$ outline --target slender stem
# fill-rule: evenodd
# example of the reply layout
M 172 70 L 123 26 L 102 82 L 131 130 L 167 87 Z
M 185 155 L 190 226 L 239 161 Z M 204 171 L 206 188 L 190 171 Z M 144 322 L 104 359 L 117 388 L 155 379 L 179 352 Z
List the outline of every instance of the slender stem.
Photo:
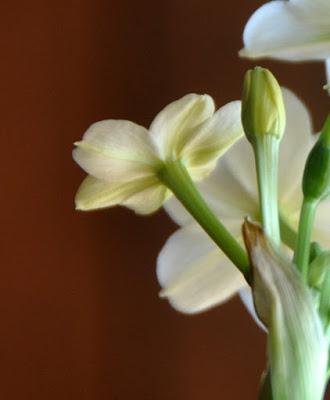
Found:
M 279 140 L 271 135 L 266 135 L 258 138 L 253 146 L 255 155 L 260 203 L 262 224 L 265 231 L 272 240 L 274 244 L 279 246 L 281 241 L 280 236 L 278 202 L 278 164 Z
M 304 198 L 300 216 L 299 226 L 298 233 L 297 245 L 294 257 L 294 262 L 297 266 L 300 271 L 303 278 L 306 283 L 308 279 L 308 271 L 310 251 L 310 246 L 312 230 L 313 225 L 316 211 L 317 201 Z
M 218 246 L 238 268 L 247 277 L 249 266 L 248 257 L 243 249 L 237 241 L 218 219 L 206 203 L 197 189 L 183 164 L 179 161 L 167 162 L 163 168 L 159 171 L 158 175 L 161 180 L 174 194 L 187 210 L 191 214 Z

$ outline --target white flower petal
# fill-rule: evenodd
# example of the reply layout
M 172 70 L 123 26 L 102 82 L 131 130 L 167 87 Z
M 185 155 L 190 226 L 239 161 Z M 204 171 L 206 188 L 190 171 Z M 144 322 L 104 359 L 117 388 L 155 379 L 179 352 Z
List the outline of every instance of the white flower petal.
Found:
M 280 146 L 279 167 L 279 191 L 280 205 L 287 214 L 291 214 L 297 212 L 300 208 L 302 200 L 302 177 L 306 160 L 309 153 L 312 147 L 315 142 L 315 138 L 312 134 L 312 122 L 308 110 L 304 104 L 294 93 L 287 89 L 283 89 L 283 94 L 286 112 L 286 129 Z
M 252 217 L 256 217 L 258 212 L 258 196 L 255 166 L 253 152 L 250 143 L 244 138 L 237 143 L 220 159 L 214 172 L 198 186 L 201 190 L 214 212 L 221 217 L 234 218 L 242 218 L 248 214 Z
M 76 195 L 76 208 L 80 210 L 90 210 L 109 207 L 117 205 L 124 205 L 132 209 L 141 214 L 147 214 L 157 210 L 162 204 L 169 193 L 166 188 L 159 183 L 156 179 L 152 177 L 139 179 L 123 184 L 110 184 L 107 182 L 99 180 L 91 176 L 87 176 L 81 185 Z
M 82 141 L 76 143 L 77 148 L 73 152 L 73 158 L 85 171 L 99 179 L 113 183 L 129 181 L 135 179 L 149 176 L 154 174 L 155 167 L 159 162 L 149 136 L 148 131 L 144 128 L 129 121 L 117 120 L 105 120 L 94 124 L 87 130 L 83 137 Z
M 157 265 L 157 276 L 160 284 L 163 288 L 161 296 L 168 298 L 173 307 L 179 311 L 186 313 L 196 313 L 206 310 L 227 300 L 239 291 L 246 283 L 243 276 L 214 244 L 210 238 L 196 225 L 191 225 L 175 232 L 168 240 L 159 255 Z M 241 223 L 237 221 L 231 225 L 237 229 Z
M 180 99 L 171 103 L 162 110 L 154 119 L 150 127 L 150 132 L 153 140 L 163 160 L 164 159 L 176 159 L 180 156 L 182 149 L 189 140 L 192 130 L 214 114 L 214 104 L 213 100 L 210 96 L 206 95 L 188 94 Z
M 240 138 L 245 134 L 241 122 L 241 101 L 233 101 L 220 108 L 213 116 L 200 125 L 198 129 L 189 136 L 182 150 L 182 157 L 186 163 L 190 173 L 197 179 L 203 178 L 212 171 L 218 158 L 223 154 Z
M 245 47 L 241 53 L 241 55 L 253 58 L 268 57 L 296 61 L 305 60 L 322 59 L 330 57 L 329 4 L 320 3 L 311 7 L 311 2 L 304 1 L 286 1 L 279 0 L 269 2 L 258 9 L 250 18 L 245 28 L 243 38 Z

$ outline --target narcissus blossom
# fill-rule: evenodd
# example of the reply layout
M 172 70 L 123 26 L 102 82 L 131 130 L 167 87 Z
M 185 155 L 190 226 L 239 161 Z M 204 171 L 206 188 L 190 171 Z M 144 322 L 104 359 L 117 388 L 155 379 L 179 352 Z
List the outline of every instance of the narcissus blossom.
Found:
M 149 130 L 132 122 L 123 120 L 107 120 L 95 123 L 84 134 L 82 141 L 75 143 L 76 147 L 73 153 L 73 159 L 89 174 L 81 185 L 76 196 L 76 207 L 81 210 L 88 210 L 113 206 L 118 204 L 126 206 L 142 214 L 150 213 L 158 209 L 170 195 L 170 192 L 162 182 L 159 176 L 159 171 L 166 167 L 166 163 L 180 160 L 187 169 L 193 180 L 199 180 L 205 177 L 214 169 L 217 159 L 244 134 L 239 118 L 242 104 L 238 101 L 231 102 L 215 112 L 214 100 L 208 95 L 189 94 L 167 106 L 154 118 Z
M 159 255 L 157 267 L 157 274 L 162 290 L 161 295 L 167 298 L 177 310 L 187 313 L 200 312 L 223 302 L 240 292 L 243 300 L 251 305 L 251 298 L 247 284 L 242 275 L 196 224 L 177 201 L 172 199 L 165 206 L 169 215 L 182 227 L 170 237 Z M 255 165 L 252 149 L 247 140 L 243 139 L 237 143 L 220 159 L 216 168 L 211 175 L 200 184 L 199 188 L 210 206 L 225 225 L 237 238 L 241 238 L 241 228 L 244 217 L 249 216 L 255 220 L 260 220 Z M 286 130 L 281 143 L 279 163 L 279 204 L 282 223 L 297 230 L 300 209 L 302 201 L 301 182 L 304 166 L 307 156 L 315 141 L 312 132 L 310 116 L 304 104 L 289 90 L 284 89 L 283 93 L 287 119 Z M 330 201 L 324 201 L 318 210 L 313 237 L 323 245 L 329 245 L 330 229 Z
M 330 2 L 326 0 L 275 0 L 267 3 L 259 8 L 250 18 L 245 28 L 243 36 L 244 44 L 244 49 L 239 53 L 243 56 L 251 58 L 261 58 L 266 57 L 291 61 L 325 60 L 329 70 L 330 46 Z

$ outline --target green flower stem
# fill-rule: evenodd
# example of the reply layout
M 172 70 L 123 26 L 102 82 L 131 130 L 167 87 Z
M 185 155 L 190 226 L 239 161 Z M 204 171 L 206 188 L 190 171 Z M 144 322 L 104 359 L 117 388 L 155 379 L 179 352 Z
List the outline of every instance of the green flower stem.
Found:
M 298 233 L 297 245 L 294 257 L 294 261 L 303 278 L 306 283 L 308 279 L 308 271 L 311 239 L 312 229 L 314 221 L 317 204 L 317 201 L 304 198 L 301 212 L 300 217 Z
M 262 225 L 266 233 L 272 240 L 275 245 L 279 246 L 281 241 L 280 234 L 278 204 L 278 166 L 279 140 L 272 135 L 265 135 L 257 138 L 253 146 L 255 157 L 257 173 L 259 196 L 260 201 Z
M 208 206 L 197 189 L 183 164 L 179 161 L 167 162 L 158 174 L 160 179 L 173 193 L 177 198 L 219 247 L 237 267 L 246 277 L 248 275 L 249 265 L 248 257 L 243 249 L 236 240 L 218 219 Z

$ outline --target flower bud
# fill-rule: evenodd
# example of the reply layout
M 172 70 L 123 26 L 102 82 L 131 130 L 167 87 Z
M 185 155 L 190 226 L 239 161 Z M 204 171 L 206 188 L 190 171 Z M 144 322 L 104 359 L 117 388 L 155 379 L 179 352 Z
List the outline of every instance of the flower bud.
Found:
M 309 269 L 309 285 L 314 288 L 320 290 L 322 284 L 324 280 L 325 276 L 329 269 L 330 263 L 330 251 L 321 251 L 314 259 L 311 263 Z
M 306 199 L 313 200 L 322 200 L 330 194 L 330 114 L 325 123 L 320 136 L 310 153 L 307 160 L 304 172 L 303 181 L 303 193 Z
M 271 243 L 258 226 L 246 220 L 243 226 L 243 232 L 252 270 L 252 290 L 257 314 L 268 330 L 268 356 L 271 375 L 272 399 L 277 400 L 322 400 L 326 382 L 328 359 L 328 340 L 324 333 L 322 322 L 315 305 L 311 290 L 305 285 L 295 267 L 290 260 L 284 257 Z
M 268 70 L 257 66 L 254 70 L 248 70 L 244 78 L 242 105 L 242 122 L 247 139 L 253 144 L 257 138 L 266 135 L 271 135 L 280 140 L 283 135 L 285 128 L 285 110 L 281 88 L 272 73 Z

